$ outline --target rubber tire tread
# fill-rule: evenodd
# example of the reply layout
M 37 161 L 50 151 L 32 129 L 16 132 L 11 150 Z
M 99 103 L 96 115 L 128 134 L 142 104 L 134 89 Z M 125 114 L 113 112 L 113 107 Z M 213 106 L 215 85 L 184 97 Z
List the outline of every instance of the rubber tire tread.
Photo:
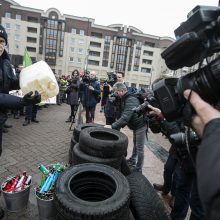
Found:
M 72 160 L 74 165 L 85 163 L 93 163 L 104 164 L 112 167 L 118 170 L 120 169 L 121 165 L 122 157 L 112 158 L 103 158 L 92 156 L 91 156 L 87 154 L 82 151 L 81 150 L 78 143 L 75 146 L 74 145 L 72 157 L 73 156 Z
M 70 165 L 73 165 L 72 157 L 73 149 L 76 143 L 77 143 L 74 138 L 74 136 L 71 137 L 70 145 L 69 154 L 69 159 L 68 157 L 69 161 L 68 159 Z
M 101 127 L 99 126 L 103 127 L 104 125 L 99 124 L 95 123 L 82 123 L 84 124 L 80 124 L 74 127 L 73 134 L 74 138 L 76 142 L 79 142 L 80 132 L 84 129 L 90 127 Z
M 171 219 L 161 199 L 151 184 L 145 176 L 140 173 L 142 172 L 133 172 L 133 173 L 129 175 L 126 177 L 129 183 L 129 184 L 131 191 L 131 197 L 130 208 L 135 220 L 171 220 Z
M 130 190 L 129 185 L 127 180 L 120 172 L 113 168 L 105 165 L 97 164 L 81 164 L 69 168 L 61 173 L 58 178 L 55 185 L 54 200 L 54 204 L 57 211 L 57 220 L 120 220 L 128 220 L 129 216 Z M 99 202 L 91 202 L 83 200 L 74 195 L 71 190 L 69 186 L 71 179 L 78 175 L 85 173 L 85 177 L 89 171 L 100 173 L 106 175 L 114 181 L 116 185 L 116 189 L 112 196 L 109 198 Z
M 80 135 L 79 144 L 80 147 L 83 152 L 87 154 L 92 156 L 104 158 L 119 157 L 123 156 L 127 151 L 128 143 L 128 137 L 123 133 L 119 131 L 108 128 L 92 127 L 94 128 L 87 128 L 83 130 L 82 131 Z M 99 134 L 103 133 L 104 134 L 102 135 L 107 134 L 117 137 L 117 140 L 106 140 L 95 138 L 91 136 L 92 132 L 94 135 L 95 133 Z

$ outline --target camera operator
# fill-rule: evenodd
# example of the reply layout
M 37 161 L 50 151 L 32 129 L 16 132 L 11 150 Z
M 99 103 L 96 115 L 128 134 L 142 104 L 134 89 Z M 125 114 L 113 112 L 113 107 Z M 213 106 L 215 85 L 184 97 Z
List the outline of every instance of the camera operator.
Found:
M 23 106 L 26 105 L 39 103 L 41 101 L 41 97 L 36 91 L 34 96 L 31 96 L 32 92 L 27 94 L 22 98 L 16 97 L 18 96 L 9 95 L 9 91 L 11 90 L 15 90 L 19 89 L 19 81 L 18 79 L 13 72 L 13 71 L 7 51 L 5 49 L 6 44 L 7 46 L 8 37 L 6 32 L 3 26 L 1 24 L 0 27 L 0 157 L 2 153 L 2 137 L 3 127 L 7 118 L 7 113 L 8 109 L 18 109 Z M 0 207 L 0 218 L 1 220 L 4 216 L 4 212 Z
M 120 117 L 119 112 L 121 111 L 118 109 L 120 105 L 120 99 L 115 96 L 114 95 L 112 87 L 113 87 L 115 83 L 119 82 L 125 84 L 124 81 L 124 72 L 117 72 L 116 75 L 116 80 L 115 77 L 110 77 L 113 78 L 114 78 L 114 80 L 110 80 L 111 82 L 112 83 L 108 83 L 109 90 L 108 95 L 108 99 L 107 97 L 106 103 L 104 107 L 105 116 L 106 120 L 106 125 L 110 125 L 115 122 L 116 119 Z
M 84 80 L 84 81 L 82 85 L 82 104 L 86 111 L 86 123 L 94 123 L 96 105 L 97 105 L 98 98 L 100 94 L 100 84 L 96 78 L 96 72 L 94 71 L 92 71 L 89 76 L 86 76 L 86 79 L 81 79 Z
M 120 118 L 115 121 L 111 126 L 113 130 L 114 129 L 119 130 L 127 125 L 132 131 L 133 129 L 133 143 L 134 145 L 132 155 L 130 159 L 129 160 L 133 170 L 135 171 L 142 172 L 142 169 L 144 161 L 144 147 L 146 135 L 147 125 L 142 116 L 140 116 L 132 110 L 136 107 L 140 105 L 140 101 L 135 97 L 131 95 L 130 94 L 125 84 L 121 82 L 117 82 L 113 87 L 114 94 L 120 99 Z
M 195 92 L 192 92 L 189 99 L 190 90 L 186 90 L 184 93 L 185 98 L 189 100 L 193 107 L 196 112 L 192 119 L 192 123 L 198 134 L 202 137 L 202 141 L 198 151 L 197 157 L 196 166 L 198 181 L 198 188 L 200 197 L 205 211 L 206 219 L 211 220 L 220 220 L 220 177 L 219 179 L 220 171 L 219 165 L 220 163 L 220 150 L 219 146 L 220 142 L 220 112 L 214 108 L 209 104 L 201 99 L 199 95 Z
M 173 179 L 175 182 L 175 188 L 173 193 L 175 197 L 174 204 L 171 213 L 171 218 L 174 220 L 184 220 L 188 212 L 189 204 L 191 209 L 191 219 L 197 219 L 199 220 L 204 219 L 204 215 L 197 189 L 197 182 L 196 173 L 190 157 L 189 157 L 186 146 L 186 142 L 183 139 L 174 141 L 173 135 L 178 135 L 185 130 L 183 122 L 178 120 L 171 122 L 166 121 L 161 112 L 160 109 L 154 107 L 150 105 L 147 105 L 155 114 L 159 116 L 161 131 L 170 141 L 172 145 L 169 154 L 168 159 L 164 167 L 164 183 L 160 189 L 163 193 L 167 194 L 172 189 L 173 185 Z M 193 145 L 197 145 L 197 142 L 193 143 Z M 158 189 L 158 185 L 156 185 L 155 189 Z M 193 139 L 192 142 L 195 142 Z

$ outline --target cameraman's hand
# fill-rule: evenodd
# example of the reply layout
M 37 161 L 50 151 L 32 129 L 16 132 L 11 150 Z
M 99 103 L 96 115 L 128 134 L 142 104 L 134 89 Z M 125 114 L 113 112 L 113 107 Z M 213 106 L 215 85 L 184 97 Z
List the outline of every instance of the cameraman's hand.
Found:
M 90 90 L 94 90 L 94 87 L 90 85 L 88 87 Z
M 161 110 L 159 108 L 153 107 L 153 106 L 148 104 L 148 109 L 149 107 L 152 111 L 149 112 L 149 115 L 160 115 L 161 114 Z
M 206 124 L 210 121 L 217 118 L 220 118 L 220 112 L 214 108 L 209 104 L 203 100 L 201 98 L 196 92 L 192 91 L 191 95 L 190 100 L 189 100 L 193 107 L 196 112 L 196 115 L 193 117 L 192 122 L 193 127 L 196 129 L 197 133 L 200 137 L 203 135 L 203 131 Z M 187 100 L 189 98 L 190 90 L 185 90 L 184 92 L 184 96 Z
M 28 93 L 24 95 L 24 96 L 21 101 L 21 104 L 25 106 L 32 105 L 34 105 L 41 102 L 41 96 L 36 90 L 35 93 L 36 94 L 32 95 L 33 93 L 32 91 Z

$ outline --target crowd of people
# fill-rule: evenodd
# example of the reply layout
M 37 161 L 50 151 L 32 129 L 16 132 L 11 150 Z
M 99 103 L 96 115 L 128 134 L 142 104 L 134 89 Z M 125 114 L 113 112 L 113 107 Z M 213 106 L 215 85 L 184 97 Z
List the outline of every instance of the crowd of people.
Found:
M 134 95 L 135 89 L 127 86 L 124 81 L 124 72 L 116 72 L 116 80 L 113 84 L 108 82 L 101 86 L 95 71 L 85 72 L 82 77 L 76 68 L 70 76 L 61 75 L 57 79 L 60 89 L 57 98 L 57 105 L 64 103 L 70 105 L 70 111 L 66 122 L 75 123 L 75 118 L 79 105 L 82 104 L 86 117 L 86 123 L 94 123 L 96 107 L 102 96 L 101 105 L 101 112 L 104 112 L 106 127 L 119 130 L 127 125 L 133 132 L 133 149 L 131 157 L 126 160 L 132 172 L 142 172 L 144 161 L 144 148 L 146 141 L 146 135 L 151 127 L 151 122 L 156 121 L 159 128 L 157 133 L 160 132 L 170 141 L 171 145 L 168 157 L 164 167 L 164 180 L 163 184 L 154 183 L 154 188 L 159 191 L 164 195 L 171 193 L 173 201 L 171 208 L 171 218 L 174 220 L 184 220 L 190 206 L 191 210 L 190 219 L 201 220 L 203 219 L 216 220 L 220 218 L 220 212 L 218 208 L 220 203 L 218 176 L 219 172 L 218 167 L 220 155 L 219 147 L 220 127 L 220 112 L 206 102 L 202 100 L 197 93 L 187 90 L 184 93 L 184 97 L 189 100 L 195 111 L 195 114 L 192 119 L 192 131 L 197 135 L 201 142 L 196 143 L 196 150 L 195 155 L 186 156 L 186 150 L 183 158 L 183 147 L 187 148 L 187 143 L 182 143 L 180 151 L 178 144 L 173 141 L 172 135 L 186 132 L 186 127 L 182 121 L 168 122 L 159 108 L 149 104 L 145 116 L 139 114 L 133 110 L 141 104 L 140 100 Z M 6 124 L 8 114 L 11 109 L 15 119 L 21 115 L 25 115 L 25 120 L 23 126 L 28 126 L 31 122 L 38 123 L 37 116 L 37 112 L 41 98 L 37 91 L 26 94 L 22 98 L 9 94 L 9 90 L 15 90 L 19 89 L 19 76 L 14 73 L 12 69 L 8 54 L 4 47 L 7 45 L 7 34 L 4 29 L 0 24 L 0 134 L 0 156 L 2 152 L 2 134 L 10 125 Z M 0 208 L 0 220 L 4 215 L 4 211 Z M 192 163 L 196 161 L 196 166 Z

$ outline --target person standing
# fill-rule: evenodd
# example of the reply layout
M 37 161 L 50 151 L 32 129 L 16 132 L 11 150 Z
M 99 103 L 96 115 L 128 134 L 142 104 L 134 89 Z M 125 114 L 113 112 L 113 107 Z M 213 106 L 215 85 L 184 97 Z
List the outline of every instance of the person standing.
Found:
M 70 81 L 66 91 L 67 93 L 67 104 L 70 105 L 71 109 L 71 112 L 69 117 L 66 122 L 75 122 L 75 117 L 77 110 L 78 106 L 79 94 L 80 81 L 79 72 L 76 68 L 72 73 L 72 79 Z
M 2 153 L 2 139 L 3 127 L 7 118 L 7 113 L 8 109 L 17 109 L 25 105 L 32 104 L 40 102 L 41 98 L 41 97 L 36 91 L 34 96 L 32 96 L 32 92 L 27 94 L 22 98 L 11 95 L 9 95 L 9 91 L 11 90 L 15 90 L 19 89 L 19 81 L 13 71 L 7 51 L 6 52 L 5 47 L 7 44 L 8 39 L 7 34 L 3 26 L 1 24 L 0 27 L 0 107 L 1 105 L 0 112 L 0 157 Z M 4 218 L 4 213 L 3 209 L 0 208 L 0 219 Z
M 88 84 L 84 84 L 83 87 L 83 94 L 82 101 L 86 111 L 86 123 L 92 123 L 94 122 L 96 105 L 97 105 L 98 98 L 100 94 L 100 84 L 96 78 L 96 72 L 94 71 L 93 70 L 90 74 L 90 79 Z

